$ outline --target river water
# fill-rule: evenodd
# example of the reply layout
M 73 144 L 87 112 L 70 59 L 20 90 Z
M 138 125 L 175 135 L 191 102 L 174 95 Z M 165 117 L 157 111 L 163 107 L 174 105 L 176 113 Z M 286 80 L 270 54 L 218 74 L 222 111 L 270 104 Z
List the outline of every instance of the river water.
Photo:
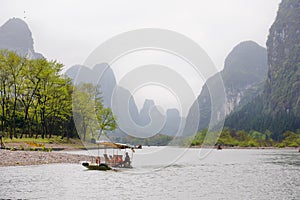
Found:
M 141 150 L 137 150 L 133 158 L 133 169 L 125 169 L 118 171 L 88 171 L 79 164 L 54 164 L 35 166 L 0 167 L 0 199 L 158 199 L 162 200 L 175 199 L 278 199 L 300 199 L 300 153 L 295 149 L 288 150 L 278 149 L 263 149 L 259 150 L 249 149 L 227 149 L 221 150 L 172 148 L 158 147 L 146 147 Z M 95 154 L 95 151 L 71 152 L 72 153 L 87 154 Z

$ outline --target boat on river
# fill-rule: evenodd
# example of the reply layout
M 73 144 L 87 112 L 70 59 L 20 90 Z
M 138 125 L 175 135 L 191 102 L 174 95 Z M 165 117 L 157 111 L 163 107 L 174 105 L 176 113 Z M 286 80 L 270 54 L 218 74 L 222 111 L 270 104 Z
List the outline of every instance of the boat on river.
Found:
M 106 141 L 97 141 L 96 144 L 98 144 L 98 156 L 91 162 L 84 161 L 82 164 L 85 167 L 90 170 L 101 170 L 103 171 L 110 170 L 118 168 L 132 168 L 133 154 L 135 151 L 135 147 L 131 145 Z M 99 152 L 100 146 L 104 147 L 104 152 L 101 156 Z M 113 153 L 110 155 L 108 154 L 108 150 L 112 150 Z M 131 156 L 128 154 L 131 153 Z

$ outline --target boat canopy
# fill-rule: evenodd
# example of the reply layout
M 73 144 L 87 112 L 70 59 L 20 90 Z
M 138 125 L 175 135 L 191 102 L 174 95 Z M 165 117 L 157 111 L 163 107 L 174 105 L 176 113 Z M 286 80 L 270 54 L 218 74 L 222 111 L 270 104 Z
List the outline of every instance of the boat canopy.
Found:
M 132 149 L 133 151 L 134 147 L 134 146 L 128 144 L 116 143 L 108 141 L 97 141 L 96 143 L 100 145 L 105 145 L 103 146 L 109 147 L 121 149 Z

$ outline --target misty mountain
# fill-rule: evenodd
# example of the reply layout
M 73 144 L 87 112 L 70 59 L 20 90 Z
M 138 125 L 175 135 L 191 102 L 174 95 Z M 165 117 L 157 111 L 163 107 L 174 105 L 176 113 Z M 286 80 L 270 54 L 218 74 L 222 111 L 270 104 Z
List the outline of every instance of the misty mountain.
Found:
M 74 84 L 83 83 L 91 83 L 95 85 L 98 84 L 100 87 L 101 94 L 103 103 L 105 107 L 111 107 L 111 100 L 116 83 L 115 77 L 113 72 L 109 65 L 106 63 L 103 63 L 95 65 L 93 69 L 88 68 L 82 65 L 75 65 L 68 69 L 65 73 L 65 74 L 75 82 L 77 82 Z
M 271 27 L 267 41 L 268 63 L 269 66 L 267 78 L 263 93 L 257 97 L 238 112 L 232 114 L 226 119 L 225 124 L 227 126 L 238 129 L 264 131 L 269 130 L 273 132 L 273 139 L 279 140 L 283 137 L 282 133 L 287 130 L 295 131 L 300 128 L 300 20 L 300 0 L 283 0 L 280 5 L 275 21 Z
M 174 135 L 177 133 L 180 122 L 181 119 L 179 115 L 179 111 L 175 109 L 168 110 L 166 117 L 162 112 L 158 110 L 153 100 L 145 100 L 144 104 L 140 111 L 138 109 L 134 99 L 128 90 L 124 88 L 120 87 L 116 85 L 116 80 L 113 72 L 110 66 L 105 63 L 97 64 L 93 69 L 80 65 L 76 65 L 68 69 L 65 73 L 68 77 L 72 79 L 75 84 L 82 83 L 90 83 L 99 85 L 103 102 L 105 107 L 109 107 L 116 111 L 123 110 L 122 112 L 115 113 L 119 122 L 119 125 L 121 125 L 120 129 L 115 131 L 117 133 L 123 134 L 126 129 L 133 131 L 133 126 L 132 122 L 138 126 L 143 127 L 147 127 L 152 121 L 157 119 L 162 119 L 166 118 L 166 124 L 156 133 L 161 133 L 169 135 Z M 117 96 L 114 97 L 118 99 L 113 102 L 113 94 L 114 90 L 118 92 Z M 128 101 L 128 112 L 123 109 Z M 131 119 L 133 121 L 125 121 Z M 153 120 L 151 118 L 150 113 L 152 116 Z M 150 131 L 151 127 L 148 127 Z
M 142 108 L 140 111 L 139 115 L 140 117 L 138 121 L 136 122 L 141 126 L 145 126 L 151 122 L 150 113 L 151 111 L 153 115 L 157 117 L 161 117 L 165 118 L 165 122 L 159 133 L 166 135 L 174 136 L 178 136 L 182 133 L 178 132 L 181 130 L 180 127 L 180 122 L 184 123 L 185 119 L 181 117 L 179 112 L 178 109 L 174 108 L 168 109 L 166 110 L 166 114 L 162 113 L 164 111 L 160 111 L 155 104 L 156 103 L 152 100 L 146 99 Z
M 174 109 L 167 109 L 166 114 L 166 121 L 165 125 L 161 131 L 162 134 L 170 135 L 173 136 L 178 135 L 176 136 L 180 136 L 183 134 L 179 132 L 181 130 L 180 123 L 183 123 L 185 122 L 185 120 L 182 116 L 181 118 L 179 111 L 177 109 L 173 108 Z M 182 124 L 183 127 L 184 124 Z
M 96 64 L 92 69 L 82 65 L 75 65 L 66 70 L 65 75 L 72 79 L 75 84 L 84 83 L 91 83 L 95 85 L 99 85 L 104 106 L 112 108 L 112 100 L 113 92 L 117 89 L 116 80 L 113 71 L 110 66 L 106 63 Z M 130 97 L 129 104 L 129 112 L 133 120 L 136 121 L 139 119 L 139 112 L 134 99 Z M 118 90 L 124 97 L 131 96 L 130 92 L 124 88 L 118 88 Z M 125 103 L 125 98 L 124 101 Z
M 16 52 L 17 54 L 21 56 L 25 56 L 30 59 L 38 59 L 43 57 L 41 53 L 36 53 L 34 49 L 34 44 L 31 31 L 30 30 L 27 24 L 22 20 L 18 18 L 14 18 L 10 19 L 6 22 L 0 27 L 0 49 L 4 49 Z
M 141 126 L 145 126 L 151 122 L 151 119 L 149 114 L 150 110 L 154 110 L 155 112 L 159 112 L 156 107 L 154 101 L 149 99 L 146 99 L 144 102 L 143 106 L 139 113 L 140 117 L 140 118 L 141 119 L 136 122 Z
M 220 110 L 216 117 L 220 120 L 241 106 L 246 104 L 263 91 L 263 87 L 267 71 L 267 54 L 266 49 L 260 46 L 256 43 L 252 41 L 245 41 L 234 47 L 225 60 L 224 69 L 220 72 L 208 79 L 196 101 L 192 106 L 190 110 L 190 113 L 187 118 L 187 123 L 194 120 L 191 113 L 198 107 L 200 111 L 200 120 L 198 130 L 201 130 L 209 126 L 211 115 L 211 103 L 210 94 L 213 93 L 217 96 L 222 93 L 219 91 L 222 89 L 219 85 L 224 84 L 225 91 L 227 102 L 223 102 L 216 100 L 215 106 L 213 104 L 214 110 Z M 222 76 L 223 83 L 219 82 L 218 76 Z M 209 91 L 207 84 L 211 86 L 211 90 Z

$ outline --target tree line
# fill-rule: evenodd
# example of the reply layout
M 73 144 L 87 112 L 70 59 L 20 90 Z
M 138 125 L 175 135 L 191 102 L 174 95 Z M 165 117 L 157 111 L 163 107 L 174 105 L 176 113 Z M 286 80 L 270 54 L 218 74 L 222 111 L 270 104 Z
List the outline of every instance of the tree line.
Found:
M 290 131 L 285 131 L 282 135 L 284 136 L 279 140 L 277 140 L 277 134 L 267 130 L 263 132 L 252 130 L 248 132 L 244 130 L 239 130 L 231 129 L 225 126 L 221 133 L 217 133 L 213 132 L 207 134 L 208 129 L 204 129 L 196 134 L 197 135 L 189 140 L 189 141 L 192 146 L 203 145 L 210 145 L 216 143 L 224 146 L 255 147 L 269 147 L 273 146 L 280 147 L 296 147 L 300 146 L 300 128 L 296 132 Z
M 260 132 L 264 132 L 268 130 L 272 132 L 272 138 L 276 141 L 280 141 L 284 139 L 284 133 L 287 131 L 297 132 L 298 129 L 300 129 L 300 117 L 295 114 L 295 113 L 288 109 L 283 111 L 271 113 L 272 112 L 266 112 L 264 108 L 263 98 L 262 95 L 258 95 L 253 101 L 244 106 L 239 110 L 229 115 L 225 120 L 225 126 L 229 127 L 236 130 L 244 130 L 249 132 L 252 130 L 256 130 Z
M 82 125 L 85 129 L 79 131 L 84 137 L 93 130 L 100 127 L 104 130 L 112 130 L 116 128 L 115 118 L 109 108 L 104 108 L 100 97 L 99 86 L 95 86 L 91 84 L 83 83 L 75 87 L 70 79 L 62 75 L 63 65 L 55 61 L 49 61 L 44 58 L 35 60 L 29 59 L 19 56 L 13 52 L 5 50 L 0 50 L 0 130 L 3 136 L 12 138 L 33 137 L 50 138 L 54 135 L 64 137 L 78 137 L 74 121 L 74 115 L 78 119 L 79 129 Z M 85 113 L 84 110 L 88 110 L 88 106 L 95 106 L 97 113 L 97 123 L 89 118 L 89 113 Z M 72 95 L 76 94 L 81 100 L 73 110 Z M 95 91 L 94 96 L 80 88 L 87 88 Z M 90 124 L 99 124 L 96 126 Z

